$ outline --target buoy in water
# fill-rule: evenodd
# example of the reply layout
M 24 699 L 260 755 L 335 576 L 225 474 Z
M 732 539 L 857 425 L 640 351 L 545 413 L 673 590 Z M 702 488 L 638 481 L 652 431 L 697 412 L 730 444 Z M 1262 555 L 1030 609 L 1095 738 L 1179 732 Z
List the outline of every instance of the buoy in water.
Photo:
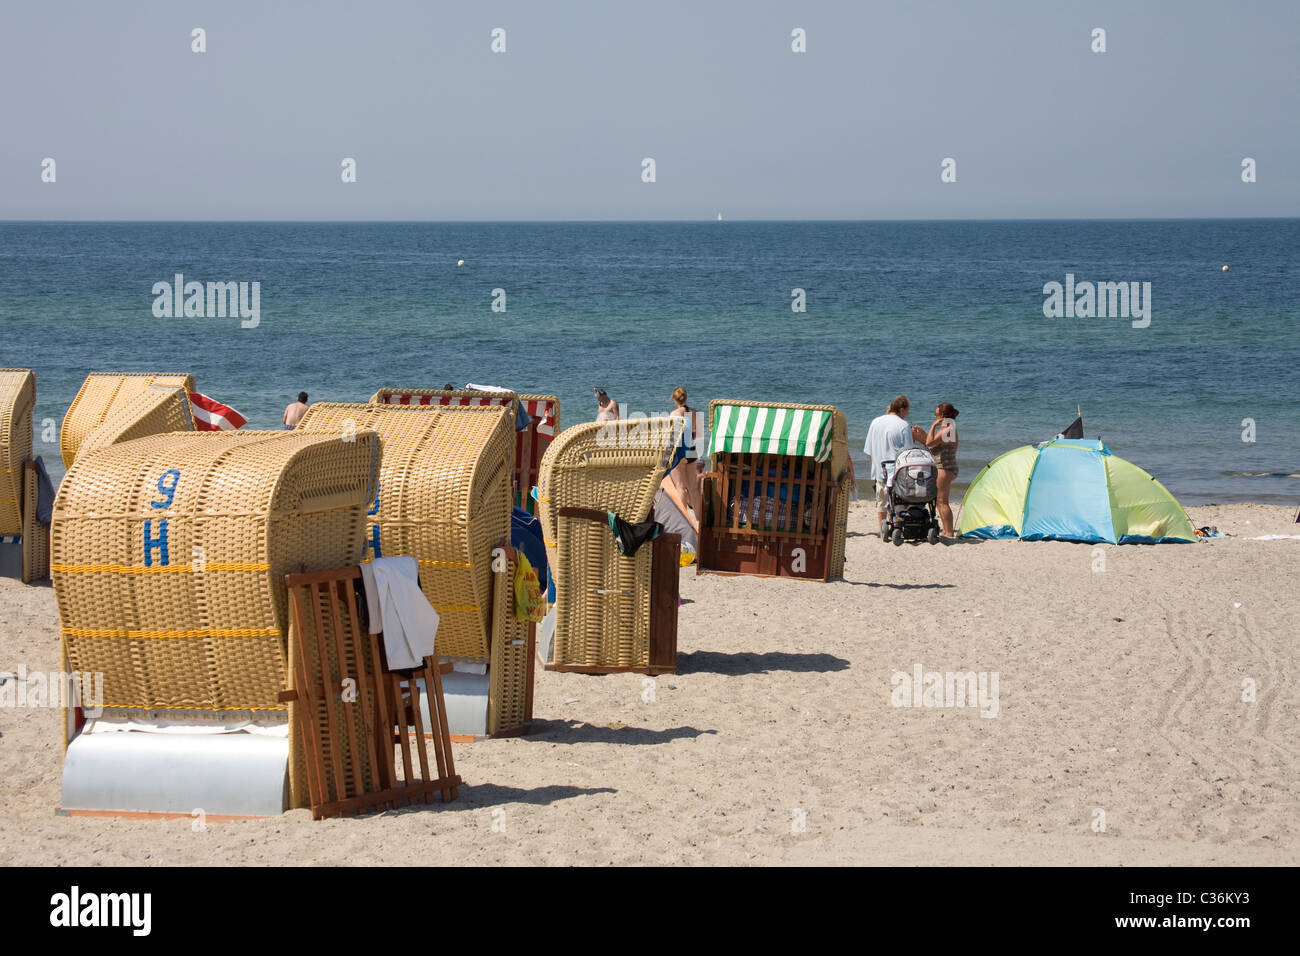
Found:
M 1229 271 L 1229 266 L 1226 264 L 1222 266 L 1222 271 L 1225 272 Z
M 465 263 L 465 260 L 461 259 L 460 258 L 457 262 L 457 266 L 459 267 L 463 267 Z

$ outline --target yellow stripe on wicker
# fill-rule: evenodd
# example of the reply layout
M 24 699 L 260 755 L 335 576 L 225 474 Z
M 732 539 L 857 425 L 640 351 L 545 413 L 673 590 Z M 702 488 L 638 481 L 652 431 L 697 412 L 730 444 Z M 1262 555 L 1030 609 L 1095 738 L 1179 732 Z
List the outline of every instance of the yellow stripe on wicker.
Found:
M 187 573 L 232 572 L 261 572 L 271 570 L 271 565 L 264 563 L 236 562 L 208 562 L 200 568 L 192 565 L 144 566 L 132 566 L 101 564 L 75 565 L 52 565 L 51 571 L 61 573 L 106 573 L 129 574 Z
M 464 561 L 440 561 L 434 560 L 422 559 L 417 562 L 422 566 L 439 567 L 448 567 L 470 569 L 476 566 L 474 562 Z M 361 563 L 372 563 L 374 559 L 373 553 L 366 556 Z
M 281 632 L 272 628 L 228 628 L 224 629 L 202 628 L 179 631 L 128 629 L 61 628 L 61 634 L 74 637 L 111 638 L 121 637 L 132 638 L 166 639 L 170 638 L 183 639 L 209 637 L 250 637 L 279 636 Z
M 114 710 L 142 710 L 146 711 L 171 710 L 230 712 L 283 712 L 288 710 L 287 705 L 267 706 L 198 706 L 175 704 L 170 704 L 164 707 L 150 704 L 128 703 L 116 703 L 110 706 Z

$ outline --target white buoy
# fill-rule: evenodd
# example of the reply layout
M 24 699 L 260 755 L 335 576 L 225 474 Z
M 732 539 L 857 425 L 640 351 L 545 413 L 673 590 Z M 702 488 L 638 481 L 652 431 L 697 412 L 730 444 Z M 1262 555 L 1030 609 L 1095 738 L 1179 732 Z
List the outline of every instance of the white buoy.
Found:
M 465 260 L 461 259 L 459 259 L 457 263 L 458 268 L 459 267 L 463 267 L 465 263 Z
M 1222 271 L 1225 272 L 1229 271 L 1229 266 L 1226 264 L 1222 266 Z

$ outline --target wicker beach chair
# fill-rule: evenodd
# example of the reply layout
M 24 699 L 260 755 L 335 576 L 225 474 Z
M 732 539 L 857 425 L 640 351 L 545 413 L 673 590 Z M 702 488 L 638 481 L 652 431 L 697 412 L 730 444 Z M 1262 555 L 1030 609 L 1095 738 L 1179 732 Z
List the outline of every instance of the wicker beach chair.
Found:
M 480 730 L 452 730 L 457 738 L 521 733 L 531 719 L 532 656 L 527 641 L 527 626 L 513 620 L 513 567 L 509 565 L 513 412 L 498 405 L 315 404 L 310 407 L 296 431 L 343 436 L 356 429 L 372 429 L 379 434 L 383 450 L 375 498 L 370 510 L 366 558 L 406 555 L 418 559 L 422 590 L 441 617 L 436 642 L 441 659 L 456 659 L 457 679 L 447 681 L 450 697 L 463 672 L 482 676 L 487 694 L 486 719 Z
M 93 429 L 79 445 L 76 454 L 81 455 L 106 446 L 149 436 L 176 432 L 195 431 L 195 426 L 188 393 L 182 388 L 154 385 L 116 402 L 101 425 Z
M 13 536 L 23 534 L 24 466 L 33 453 L 33 412 L 35 401 L 35 375 L 28 369 L 0 369 L 0 536 Z
M 59 613 L 64 671 L 102 675 L 102 703 L 106 717 L 148 721 L 164 719 L 217 724 L 256 721 L 285 724 L 296 705 L 280 700 L 298 652 L 288 638 L 286 574 L 348 566 L 362 559 L 366 508 L 373 498 L 379 443 L 374 432 L 359 431 L 347 440 L 315 433 L 241 432 L 163 434 L 115 444 L 78 456 L 61 484 L 53 509 L 51 570 Z M 307 805 L 302 740 L 286 735 L 291 806 Z M 263 805 L 282 803 L 284 764 L 276 784 L 273 760 Z M 120 781 L 81 780 L 77 793 L 121 792 Z M 65 711 L 65 750 L 77 730 L 79 715 Z M 104 809 L 167 810 L 167 806 L 109 807 Z M 166 800 L 167 795 L 147 792 L 135 798 Z M 65 798 L 69 790 L 70 755 L 65 766 Z
M 61 432 L 61 449 L 65 467 L 71 467 L 81 445 L 94 430 L 105 423 L 126 405 L 155 385 L 170 388 L 179 388 L 187 394 L 195 390 L 193 376 L 188 373 L 92 373 L 86 378 L 69 408 Z
M 38 519 L 37 506 L 39 482 L 39 472 L 35 461 L 29 459 L 24 465 L 24 475 L 22 549 L 22 579 L 24 583 L 43 581 L 50 577 L 50 525 Z
M 656 493 L 682 439 L 684 419 L 673 417 L 580 424 L 559 434 L 541 462 L 538 487 L 539 512 L 556 586 L 554 643 L 548 669 L 600 673 L 628 670 L 653 673 L 675 670 L 677 558 L 663 547 L 672 543 L 667 536 L 657 552 L 653 542 L 639 549 L 631 559 L 620 554 L 604 517 L 608 511 L 635 525 L 651 516 Z
M 516 400 L 531 417 L 530 427 L 516 433 L 514 464 L 515 505 L 534 513 L 534 503 L 529 491 L 536 486 L 541 459 L 560 428 L 560 400 L 555 396 L 549 395 L 456 390 L 417 389 L 386 387 L 378 390 L 369 400 L 374 403 L 412 405 L 514 405 Z
M 710 406 L 710 470 L 705 476 L 697 571 L 795 577 L 826 581 L 843 575 L 849 492 L 846 416 L 835 407 L 715 399 Z

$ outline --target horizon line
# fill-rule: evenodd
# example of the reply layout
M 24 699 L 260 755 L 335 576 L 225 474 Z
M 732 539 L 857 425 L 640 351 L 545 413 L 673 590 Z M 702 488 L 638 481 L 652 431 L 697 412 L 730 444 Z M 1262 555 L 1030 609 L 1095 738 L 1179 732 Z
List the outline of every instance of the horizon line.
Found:
M 447 225 L 501 225 L 696 224 L 721 222 L 759 224 L 862 223 L 1003 223 L 1036 222 L 1183 222 L 1206 221 L 1275 221 L 1300 220 L 1296 215 L 1272 216 L 1101 216 L 1081 217 L 1075 216 L 920 218 L 741 218 L 720 220 L 708 218 L 618 219 L 297 219 L 290 218 L 222 219 L 184 218 L 173 219 L 89 218 L 59 219 L 0 219 L 0 225 L 121 224 L 264 224 Z

